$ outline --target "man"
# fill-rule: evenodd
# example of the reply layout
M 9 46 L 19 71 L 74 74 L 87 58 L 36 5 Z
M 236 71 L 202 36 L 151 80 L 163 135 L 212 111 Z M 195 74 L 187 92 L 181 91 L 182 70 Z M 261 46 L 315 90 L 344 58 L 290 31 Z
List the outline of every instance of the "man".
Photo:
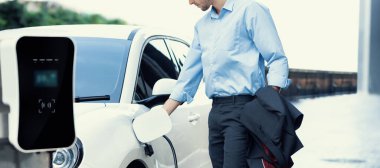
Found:
M 241 110 L 246 103 L 254 99 L 254 95 L 257 90 L 267 84 L 272 86 L 277 92 L 288 85 L 288 64 L 272 18 L 267 8 L 253 0 L 189 0 L 189 5 L 195 5 L 203 11 L 207 10 L 212 6 L 211 10 L 195 24 L 194 38 L 184 66 L 176 85 L 170 97 L 165 103 L 163 107 L 169 115 L 180 105 L 184 102 L 191 102 L 202 78 L 205 83 L 207 96 L 214 101 L 209 116 L 209 154 L 214 168 L 242 168 L 247 167 L 247 150 L 249 141 L 247 131 L 242 125 L 239 120 Z M 269 68 L 266 82 L 264 61 L 266 61 Z

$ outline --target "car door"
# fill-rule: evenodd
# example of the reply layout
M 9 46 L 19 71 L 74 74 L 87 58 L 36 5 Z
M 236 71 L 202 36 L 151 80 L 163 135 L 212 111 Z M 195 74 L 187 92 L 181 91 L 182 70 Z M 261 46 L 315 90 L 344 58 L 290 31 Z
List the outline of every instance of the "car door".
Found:
M 180 71 L 180 69 L 177 64 L 177 61 L 172 54 L 170 54 L 165 41 L 161 38 L 156 38 L 154 39 L 150 39 L 143 50 L 140 63 L 137 82 L 134 95 L 134 102 L 141 102 L 152 96 L 152 90 L 154 85 L 159 79 L 166 78 L 177 79 Z M 180 106 L 172 113 L 171 117 L 173 125 L 171 132 L 167 134 L 167 135 L 173 144 L 176 152 L 179 167 L 184 168 L 190 168 L 199 167 L 196 153 L 194 152 L 198 147 L 197 143 L 196 128 L 197 126 L 190 123 L 188 119 L 189 115 L 189 109 L 185 106 Z M 156 159 L 156 163 L 157 167 L 173 167 L 173 159 L 170 147 L 163 137 L 151 142 L 154 152 L 153 158 L 154 156 Z
M 211 109 L 211 101 L 205 94 L 205 89 L 204 84 L 205 83 L 201 82 L 195 95 L 192 103 L 183 105 L 183 107 L 187 112 L 188 117 L 188 121 L 192 126 L 191 130 L 190 130 L 195 137 L 194 140 L 194 148 L 192 152 L 195 158 L 199 164 L 199 168 L 200 167 L 208 168 L 206 167 L 212 167 L 208 152 L 208 116 Z M 189 46 L 180 39 L 168 38 L 164 40 L 167 44 L 170 52 L 176 59 L 177 66 L 181 70 L 186 58 L 187 54 L 189 50 Z

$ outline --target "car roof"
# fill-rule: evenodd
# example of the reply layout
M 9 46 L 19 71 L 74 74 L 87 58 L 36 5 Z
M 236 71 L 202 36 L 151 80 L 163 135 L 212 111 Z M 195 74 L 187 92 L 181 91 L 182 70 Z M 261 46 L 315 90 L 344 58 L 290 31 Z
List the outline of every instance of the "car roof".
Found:
M 91 25 L 63 25 L 43 26 L 12 29 L 0 31 L 0 38 L 6 38 L 12 36 L 59 36 L 80 37 L 91 37 L 110 38 L 127 39 L 130 33 L 134 30 L 139 28 L 138 26 L 122 25 L 110 25 L 95 24 Z
M 131 33 L 137 30 L 142 35 L 146 37 L 148 36 L 159 35 L 179 37 L 183 39 L 183 37 L 179 35 L 180 33 L 166 30 L 158 28 L 147 27 L 127 25 L 115 25 L 93 24 L 83 24 L 79 25 L 57 25 L 45 26 L 31 27 L 23 28 L 11 29 L 0 31 L 0 40 L 6 38 L 25 36 L 55 36 L 78 37 L 93 37 L 106 38 L 127 39 Z M 184 39 L 187 39 L 186 36 Z

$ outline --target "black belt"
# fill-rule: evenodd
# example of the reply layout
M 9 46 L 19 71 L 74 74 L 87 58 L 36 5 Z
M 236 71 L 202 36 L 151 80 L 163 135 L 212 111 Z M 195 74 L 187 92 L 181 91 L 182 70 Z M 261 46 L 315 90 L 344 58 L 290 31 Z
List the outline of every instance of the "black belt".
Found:
M 247 95 L 234 95 L 232 96 L 215 97 L 212 98 L 213 102 L 213 104 L 218 104 L 233 103 L 233 104 L 237 102 L 248 102 L 254 99 L 257 96 Z

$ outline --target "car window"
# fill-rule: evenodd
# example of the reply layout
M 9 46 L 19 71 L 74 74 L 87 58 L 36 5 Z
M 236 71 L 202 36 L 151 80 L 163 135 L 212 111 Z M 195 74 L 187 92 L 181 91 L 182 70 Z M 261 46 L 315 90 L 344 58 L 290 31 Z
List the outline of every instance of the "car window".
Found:
M 166 78 L 177 79 L 179 74 L 178 68 L 176 64 L 176 61 L 169 53 L 164 40 L 160 39 L 156 39 L 149 42 L 144 48 L 139 68 L 139 73 L 135 90 L 134 100 L 140 100 L 148 98 L 152 95 L 152 90 L 154 85 L 159 79 Z
M 186 58 L 187 54 L 189 50 L 189 46 L 184 43 L 178 41 L 172 40 L 164 40 L 167 42 L 168 46 L 168 47 L 170 51 L 175 57 L 177 61 L 177 65 L 179 69 L 180 72 L 182 68 Z
M 95 101 L 98 102 L 105 102 L 112 103 L 119 102 L 121 93 L 122 83 L 124 79 L 125 69 L 130 45 L 130 41 L 119 39 L 97 38 L 88 38 L 76 37 L 73 38 L 76 48 L 75 85 L 75 97 L 80 97 L 99 96 L 110 95 L 111 100 L 103 101 Z

